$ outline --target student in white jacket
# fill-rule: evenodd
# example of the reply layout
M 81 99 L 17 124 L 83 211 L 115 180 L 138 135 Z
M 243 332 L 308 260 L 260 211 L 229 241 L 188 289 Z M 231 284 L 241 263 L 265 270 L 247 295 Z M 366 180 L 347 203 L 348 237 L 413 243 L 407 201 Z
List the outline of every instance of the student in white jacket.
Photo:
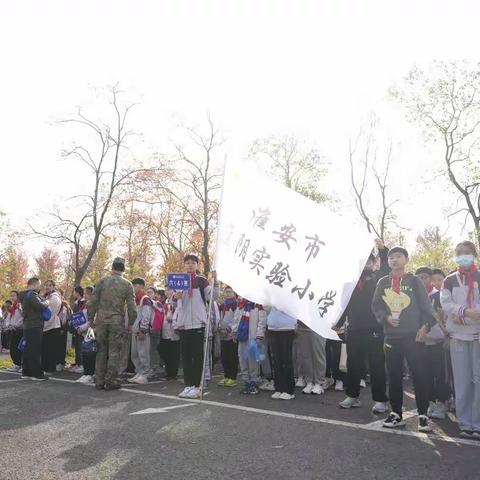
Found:
M 151 346 L 150 333 L 151 326 L 155 313 L 152 300 L 147 294 L 145 290 L 145 280 L 141 278 L 134 278 L 132 282 L 135 292 L 135 298 L 137 309 L 137 317 L 132 327 L 131 357 L 137 374 L 132 378 L 128 380 L 131 383 L 140 384 L 144 384 L 148 383 L 148 375 L 150 371 L 150 350 Z
M 444 282 L 440 297 L 442 308 L 447 316 L 446 329 L 450 339 L 450 349 L 454 380 L 456 412 L 462 437 L 480 439 L 480 344 L 479 340 L 480 332 L 480 274 L 475 264 L 477 254 L 475 246 L 472 242 L 465 241 L 457 245 L 455 261 L 459 266 L 457 271 L 447 276 Z
M 54 280 L 49 280 L 45 281 L 46 299 L 49 303 L 49 307 L 52 314 L 50 320 L 44 322 L 42 344 L 42 368 L 47 376 L 56 372 L 58 361 L 62 347 L 61 324 L 59 314 L 62 307 L 62 299 L 60 293 L 56 290 L 56 286 Z
M 242 298 L 238 298 L 238 307 L 234 314 L 234 321 L 232 327 L 233 338 L 238 344 L 238 352 L 241 374 L 244 384 L 243 394 L 256 394 L 259 392 L 258 385 L 260 378 L 260 365 L 248 350 L 250 342 L 255 341 L 259 346 L 263 344 L 266 327 L 266 313 L 262 306 L 254 303 Z
M 6 328 L 10 334 L 9 343 L 10 355 L 14 365 L 8 370 L 15 372 L 20 372 L 22 368 L 22 352 L 17 348 L 23 335 L 23 316 L 21 308 L 21 304 L 18 300 L 18 291 L 12 291 L 10 297 L 12 304 L 8 310 L 6 318 Z

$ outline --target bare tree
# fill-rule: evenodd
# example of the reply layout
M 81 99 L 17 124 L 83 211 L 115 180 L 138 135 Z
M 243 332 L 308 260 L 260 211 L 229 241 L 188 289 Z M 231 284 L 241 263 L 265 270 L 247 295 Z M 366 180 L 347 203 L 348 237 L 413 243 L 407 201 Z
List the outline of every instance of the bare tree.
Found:
M 271 136 L 265 139 L 258 139 L 254 141 L 249 153 L 249 157 L 266 163 L 275 178 L 289 188 L 317 202 L 322 203 L 331 199 L 328 195 L 320 191 L 319 185 L 327 172 L 327 165 L 322 159 L 318 150 L 307 146 L 305 142 L 293 136 L 286 135 L 281 137 Z
M 155 174 L 150 174 L 143 179 L 143 187 L 146 195 L 144 202 L 152 204 L 163 205 L 163 214 L 160 221 L 164 228 L 158 230 L 161 245 L 165 248 L 164 254 L 172 253 L 171 249 L 178 251 L 184 246 L 193 246 L 195 242 L 186 240 L 186 235 L 192 235 L 196 232 L 201 235 L 201 244 L 198 251 L 203 260 L 205 274 L 211 270 L 211 244 L 213 232 L 217 221 L 219 201 L 220 180 L 221 176 L 216 159 L 216 151 L 222 146 L 224 142 L 209 115 L 207 121 L 207 128 L 205 134 L 194 128 L 183 126 L 182 130 L 188 139 L 187 146 L 173 140 L 174 153 L 170 155 L 163 155 L 159 157 L 159 164 Z M 168 227 L 177 222 L 181 222 L 173 226 L 178 237 L 175 241 Z
M 422 125 L 427 141 L 442 142 L 440 173 L 446 178 L 458 194 L 463 206 L 454 210 L 451 215 L 465 213 L 465 222 L 469 217 L 475 229 L 475 236 L 480 243 L 480 170 L 478 161 L 480 142 L 480 64 L 471 65 L 466 62 L 433 62 L 426 71 L 417 67 L 413 68 L 405 79 L 402 88 L 391 88 L 391 95 L 407 109 L 409 121 Z
M 388 186 L 392 157 L 392 142 L 390 141 L 383 160 L 383 167 L 379 169 L 377 154 L 378 150 L 377 145 L 371 133 L 367 135 L 361 133 L 353 143 L 350 139 L 349 148 L 350 180 L 358 213 L 365 222 L 369 233 L 373 233 L 384 242 L 389 225 L 396 224 L 395 216 L 391 209 L 399 200 L 388 201 Z M 371 207 L 368 197 L 374 194 L 368 183 L 373 181 L 380 203 L 380 209 Z
M 73 256 L 72 267 L 75 275 L 74 284 L 79 285 L 97 250 L 100 240 L 106 231 L 112 224 L 112 205 L 120 190 L 142 169 L 132 167 L 127 157 L 132 156 L 129 146 L 129 140 L 135 134 L 128 126 L 129 115 L 135 104 L 122 105 L 119 100 L 120 92 L 117 86 L 108 88 L 108 97 L 113 119 L 107 122 L 97 121 L 86 115 L 79 106 L 75 114 L 60 121 L 61 125 L 76 125 L 95 140 L 90 144 L 74 144 L 70 149 L 62 151 L 62 156 L 67 159 L 73 159 L 81 163 L 89 172 L 91 181 L 90 193 L 76 196 L 68 199 L 63 208 L 49 214 L 52 221 L 44 228 L 37 228 L 30 224 L 31 231 L 34 236 L 50 240 L 56 244 L 66 244 L 72 248 Z

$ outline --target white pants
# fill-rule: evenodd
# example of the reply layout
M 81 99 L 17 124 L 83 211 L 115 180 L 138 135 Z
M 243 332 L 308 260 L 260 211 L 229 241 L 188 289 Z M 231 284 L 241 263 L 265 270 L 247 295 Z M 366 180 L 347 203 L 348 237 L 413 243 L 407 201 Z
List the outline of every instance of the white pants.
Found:
M 148 334 L 140 337 L 134 334 L 132 336 L 131 355 L 132 361 L 135 366 L 136 372 L 138 374 L 145 375 L 149 372 L 150 368 L 150 337 Z
M 480 343 L 478 340 L 474 341 L 466 341 L 455 339 L 450 339 L 450 349 L 452 364 L 455 390 L 456 414 L 459 422 L 459 426 L 461 430 L 475 431 L 480 432 Z

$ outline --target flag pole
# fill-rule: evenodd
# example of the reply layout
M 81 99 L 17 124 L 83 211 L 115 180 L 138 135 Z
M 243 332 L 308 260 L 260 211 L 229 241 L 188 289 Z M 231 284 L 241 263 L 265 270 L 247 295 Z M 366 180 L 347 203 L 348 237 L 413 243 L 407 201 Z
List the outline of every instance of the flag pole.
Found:
M 210 295 L 207 316 L 207 323 L 205 331 L 204 349 L 203 362 L 202 373 L 200 387 L 200 400 L 203 400 L 204 387 L 205 379 L 205 372 L 210 353 L 208 348 L 209 344 L 209 340 L 211 328 L 212 310 L 214 283 L 215 281 L 213 277 L 210 286 Z
M 209 346 L 211 326 L 212 315 L 213 301 L 213 295 L 215 280 L 213 276 L 210 285 L 210 295 L 207 316 L 207 323 L 205 331 L 204 351 L 201 381 L 200 388 L 200 400 L 203 400 L 205 377 L 205 373 L 207 362 L 209 354 Z M 224 187 L 224 183 L 227 159 L 227 157 L 225 154 L 224 161 L 224 170 L 222 186 L 220 200 L 219 219 L 221 218 Z M 218 247 L 219 238 L 218 240 L 218 226 L 217 228 L 217 233 L 215 253 Z M 217 256 L 215 254 L 214 266 L 214 271 L 216 271 L 216 260 Z

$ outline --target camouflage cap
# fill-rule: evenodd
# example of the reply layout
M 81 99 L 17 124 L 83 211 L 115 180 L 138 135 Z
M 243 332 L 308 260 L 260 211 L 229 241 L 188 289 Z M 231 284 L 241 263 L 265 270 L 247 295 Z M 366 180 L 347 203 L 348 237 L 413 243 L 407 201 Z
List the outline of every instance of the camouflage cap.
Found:
M 113 264 L 123 264 L 121 265 L 125 266 L 125 259 L 121 257 L 117 257 L 113 260 Z

